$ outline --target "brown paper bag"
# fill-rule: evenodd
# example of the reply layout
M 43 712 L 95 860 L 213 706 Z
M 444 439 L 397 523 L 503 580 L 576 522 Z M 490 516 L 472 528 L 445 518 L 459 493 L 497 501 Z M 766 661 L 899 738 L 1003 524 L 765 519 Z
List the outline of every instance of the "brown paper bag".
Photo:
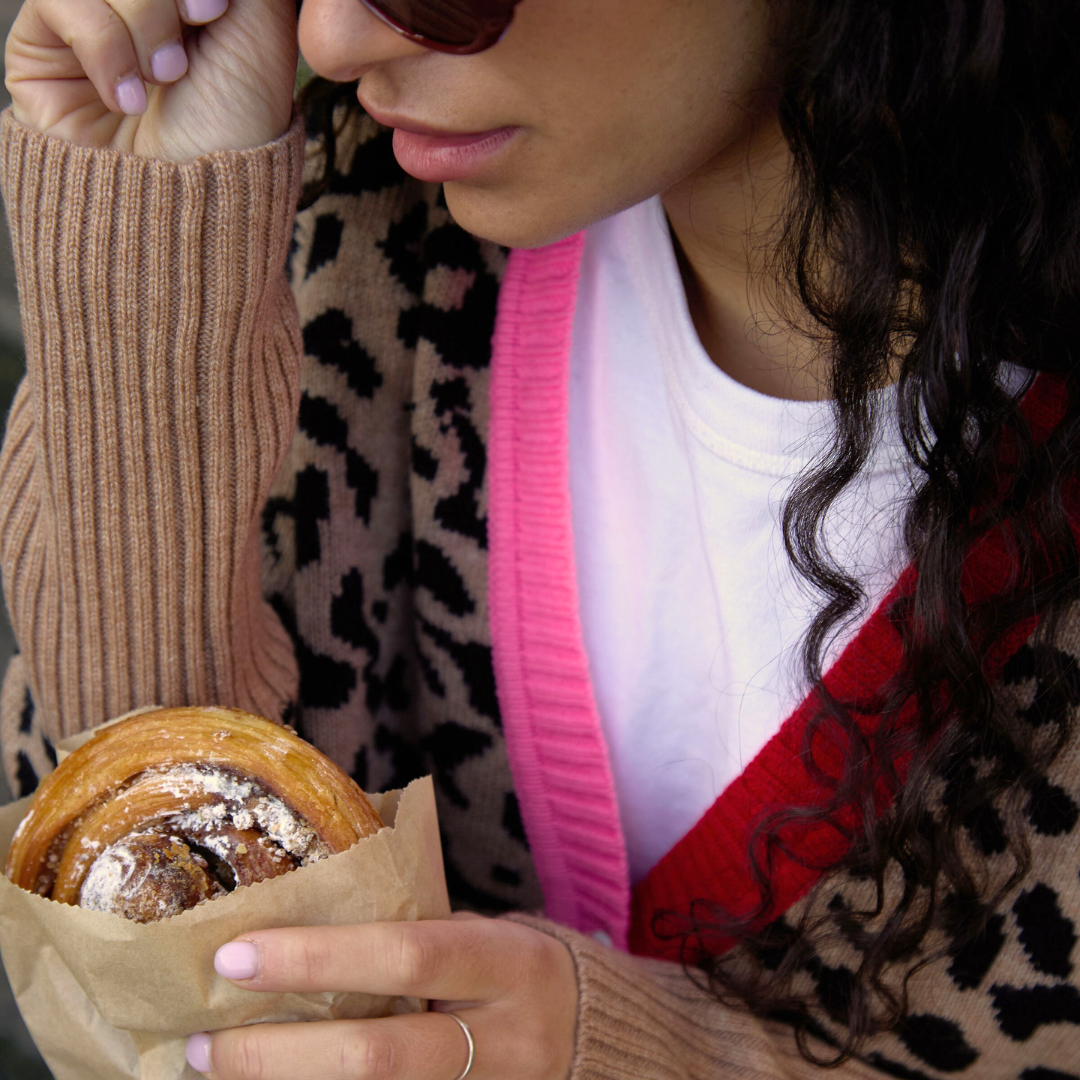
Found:
M 38 1047 L 57 1080 L 199 1080 L 184 1060 L 186 1036 L 194 1032 L 262 1022 L 371 1017 L 423 1009 L 421 1000 L 338 993 L 304 994 L 253 993 L 231 985 L 212 970 L 215 949 L 247 931 L 280 926 L 325 925 L 448 917 L 449 910 L 431 777 L 425 777 L 400 790 L 369 796 L 388 828 L 323 861 L 236 891 L 160 922 L 144 924 L 51 901 L 22 890 L 0 875 L 0 951 L 18 1006 Z M 6 859 L 11 839 L 31 800 L 27 798 L 0 809 L 0 867 Z M 87 734 L 61 744 L 68 752 L 88 738 Z

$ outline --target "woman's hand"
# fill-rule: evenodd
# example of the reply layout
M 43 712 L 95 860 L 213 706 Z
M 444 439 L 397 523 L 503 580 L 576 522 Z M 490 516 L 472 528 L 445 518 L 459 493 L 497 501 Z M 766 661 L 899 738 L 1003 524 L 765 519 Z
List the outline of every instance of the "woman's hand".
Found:
M 214 150 L 254 148 L 282 135 L 289 126 L 297 57 L 296 10 L 293 0 L 25 0 L 8 38 L 5 58 L 6 82 L 18 121 L 80 145 L 112 148 L 144 156 L 183 162 Z
M 188 1043 L 189 1063 L 218 1080 L 456 1080 L 466 1066 L 468 1051 L 465 1033 L 451 1017 L 438 1014 L 453 1011 L 467 1023 L 475 1039 L 475 1058 L 468 1080 L 566 1080 L 572 1060 L 578 996 L 573 960 L 565 946 L 550 936 L 513 922 L 460 914 L 449 920 L 267 930 L 251 934 L 218 950 L 216 968 L 251 991 L 357 991 L 383 995 L 405 995 L 432 998 L 432 1012 L 366 1020 L 257 1025 L 193 1036 Z

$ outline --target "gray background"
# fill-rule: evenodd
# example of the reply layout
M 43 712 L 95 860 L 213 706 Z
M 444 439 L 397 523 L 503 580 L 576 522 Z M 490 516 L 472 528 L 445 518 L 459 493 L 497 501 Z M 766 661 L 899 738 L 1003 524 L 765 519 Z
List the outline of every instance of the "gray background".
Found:
M 12 395 L 22 374 L 23 356 L 14 271 L 5 219 L 0 226 L 2 233 L 0 237 L 0 416 L 6 417 Z M 0 982 L 0 1080 L 51 1080 L 51 1075 L 37 1053 L 18 1014 L 5 977 Z M 15 645 L 4 605 L 0 604 L 0 672 L 4 671 Z M 21 0 L 0 0 L 0 28 L 4 40 L 21 5 Z M 7 802 L 11 796 L 0 773 L 0 802 Z M 0 86 L 3 107 L 8 104 L 9 98 L 5 90 Z
M 0 408 L 5 418 L 14 391 L 22 372 L 22 344 L 14 272 L 5 218 L 2 227 L 3 234 L 0 238 Z M 0 618 L 0 666 L 5 667 L 14 645 L 5 607 Z M 0 0 L 0 28 L 4 40 L 21 4 L 21 0 Z M 4 88 L 0 86 L 0 98 L 4 107 L 8 104 L 9 98 Z M 2 793 L 5 801 L 9 797 L 5 787 Z

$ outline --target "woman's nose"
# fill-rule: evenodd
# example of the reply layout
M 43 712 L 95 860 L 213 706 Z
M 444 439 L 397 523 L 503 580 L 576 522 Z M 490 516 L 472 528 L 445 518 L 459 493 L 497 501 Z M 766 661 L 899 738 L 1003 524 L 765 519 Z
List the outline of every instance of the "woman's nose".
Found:
M 362 0 L 304 0 L 301 10 L 298 34 L 300 50 L 308 64 L 315 73 L 333 81 L 350 82 L 359 78 L 372 66 L 392 59 L 424 53 L 424 48 L 394 31 L 377 17 Z

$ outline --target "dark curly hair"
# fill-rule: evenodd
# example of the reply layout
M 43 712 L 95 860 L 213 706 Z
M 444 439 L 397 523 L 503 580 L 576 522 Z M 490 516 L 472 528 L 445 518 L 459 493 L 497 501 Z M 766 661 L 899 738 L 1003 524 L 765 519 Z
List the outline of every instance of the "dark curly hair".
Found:
M 749 854 L 762 899 L 755 911 L 737 916 L 706 900 L 694 905 L 683 942 L 720 997 L 805 1018 L 808 1002 L 791 992 L 794 976 L 831 931 L 858 941 L 862 958 L 845 999 L 829 1007 L 846 1032 L 828 1063 L 844 1061 L 871 1033 L 895 1027 L 906 1011 L 906 978 L 933 958 L 920 951 L 931 926 L 945 925 L 955 948 L 981 934 L 997 900 L 1028 871 L 1029 854 L 1021 839 L 1008 840 L 1014 869 L 1008 880 L 990 884 L 978 873 L 965 838 L 995 805 L 1016 810 L 1032 793 L 1071 733 L 1064 659 L 1051 649 L 1040 653 L 1040 676 L 1057 722 L 1039 733 L 995 704 L 987 662 L 1010 629 L 1036 617 L 1050 634 L 1080 591 L 1080 565 L 1074 533 L 1080 436 L 1080 180 L 1074 136 L 1080 120 L 1080 6 L 1069 0 L 793 0 L 777 4 L 781 123 L 795 161 L 793 197 L 772 267 L 821 331 L 829 356 L 836 431 L 831 452 L 801 477 L 785 507 L 783 525 L 789 558 L 825 598 L 803 645 L 804 670 L 822 705 L 804 735 L 804 760 L 832 797 L 815 805 L 765 808 L 751 831 Z M 831 635 L 864 601 L 859 585 L 823 548 L 821 528 L 830 506 L 866 463 L 875 439 L 874 389 L 898 379 L 898 420 L 918 481 L 903 523 L 915 587 L 890 612 L 904 642 L 903 668 L 875 700 L 836 700 L 823 684 L 822 657 Z M 757 929 L 771 902 L 769 869 L 784 829 L 842 820 L 868 823 L 838 871 L 855 867 L 876 884 L 876 903 L 866 911 Z M 1010 364 L 1053 380 L 1057 422 L 1044 439 L 1033 430 L 1003 374 Z M 977 604 L 964 600 L 962 569 L 973 552 L 988 541 L 1000 543 L 1014 568 L 1009 580 Z M 750 969 L 700 947 L 724 933 L 783 960 Z M 823 740 L 839 748 L 846 766 L 836 779 L 814 769 L 809 747 Z M 883 887 L 890 863 L 902 869 L 904 885 L 898 896 Z M 927 825 L 934 788 L 946 792 L 935 828 Z M 883 718 L 869 736 L 857 724 L 865 713 Z M 892 763 L 907 754 L 912 762 L 902 785 Z M 882 789 L 894 794 L 890 812 L 878 814 Z M 902 710 L 914 700 L 916 724 L 901 723 Z
M 1063 699 L 1051 731 L 1035 732 L 995 705 L 987 659 L 1010 628 L 1035 617 L 1051 632 L 1080 591 L 1080 560 L 1070 521 L 1076 521 L 1080 415 L 1076 368 L 1080 343 L 1080 183 L 1075 136 L 1080 116 L 1080 5 L 1074 0 L 763 0 L 774 8 L 780 120 L 795 161 L 790 206 L 769 265 L 828 356 L 836 429 L 832 450 L 803 474 L 786 504 L 782 523 L 789 557 L 824 599 L 803 646 L 804 673 L 822 703 L 803 744 L 826 738 L 841 748 L 845 768 L 837 778 L 814 772 L 832 793 L 824 803 L 764 808 L 749 837 L 749 857 L 761 898 L 755 911 L 734 913 L 706 897 L 688 912 L 659 914 L 655 927 L 676 928 L 686 963 L 721 999 L 805 1019 L 810 1004 L 794 990 L 794 977 L 831 930 L 825 920 L 760 925 L 771 907 L 770 869 L 786 829 L 845 819 L 866 823 L 847 858 L 822 879 L 854 866 L 877 885 L 874 909 L 844 914 L 847 935 L 857 932 L 862 959 L 845 1000 L 831 1006 L 845 1032 L 828 1063 L 844 1061 L 872 1033 L 896 1026 L 906 1010 L 905 979 L 928 958 L 918 950 L 932 926 L 943 923 L 974 938 L 999 897 L 1026 873 L 1030 855 L 1020 840 L 1009 840 L 1015 868 L 1009 881 L 989 886 L 976 871 L 963 835 L 991 804 L 1019 807 L 1069 737 L 1071 720 Z M 858 583 L 825 549 L 822 525 L 832 504 L 868 461 L 879 422 L 873 390 L 898 381 L 898 420 L 918 481 L 903 524 L 915 584 L 891 612 L 905 644 L 903 668 L 875 700 L 838 700 L 824 687 L 822 661 L 831 637 L 865 602 Z M 964 600 L 961 571 L 971 552 L 990 537 L 1005 547 L 1015 570 L 993 596 L 973 605 Z M 1053 379 L 1059 416 L 1049 435 L 1037 437 L 1003 374 L 1010 364 Z M 327 172 L 332 168 L 335 127 L 355 99 L 353 89 L 314 81 L 302 95 L 309 119 L 325 140 Z M 726 937 L 783 959 L 766 965 L 739 965 L 736 953 L 713 954 L 707 944 Z M 1040 674 L 1049 696 L 1064 694 L 1064 662 L 1048 649 Z M 927 828 L 929 806 L 944 777 L 946 798 L 935 828 Z M 899 864 L 905 885 L 898 897 L 883 887 L 888 865 Z M 868 712 L 882 719 L 868 736 L 857 723 Z M 902 784 L 892 763 L 904 755 L 911 761 Z M 900 713 L 915 701 L 917 723 L 900 723 Z M 889 811 L 879 813 L 882 788 L 893 795 Z M 982 759 L 978 775 L 964 771 L 971 758 Z

